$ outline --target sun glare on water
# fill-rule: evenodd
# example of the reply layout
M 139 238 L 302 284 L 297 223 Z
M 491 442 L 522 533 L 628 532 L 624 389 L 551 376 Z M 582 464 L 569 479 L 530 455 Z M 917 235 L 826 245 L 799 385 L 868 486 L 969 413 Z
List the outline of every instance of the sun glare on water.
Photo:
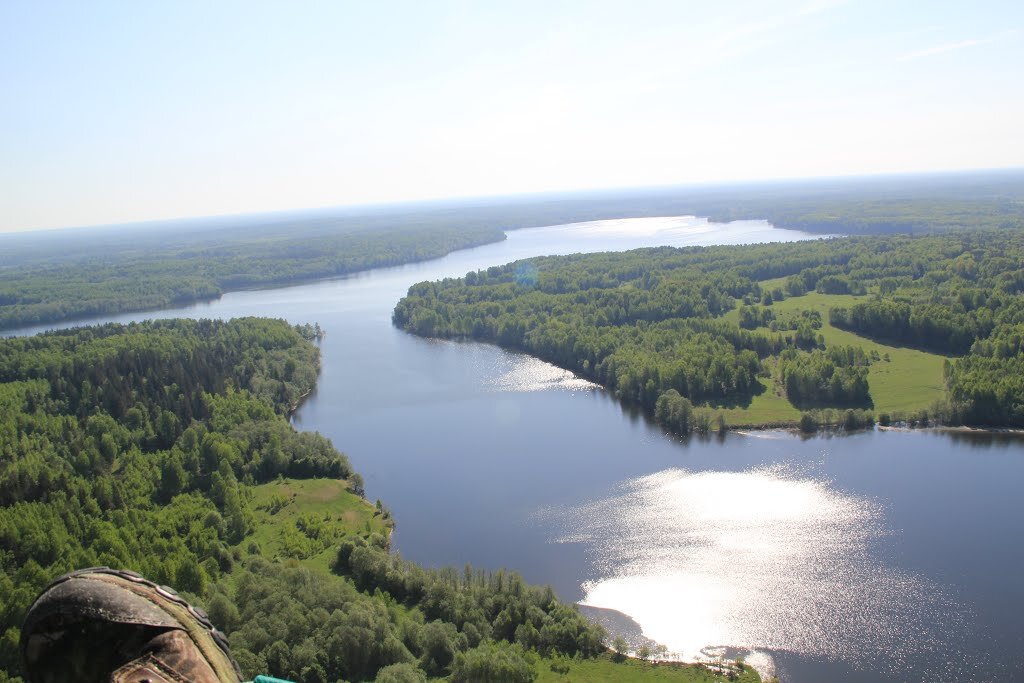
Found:
M 567 510 L 562 541 L 588 544 L 599 579 L 585 583 L 583 605 L 616 610 L 634 618 L 646 635 L 682 659 L 699 660 L 728 647 L 749 650 L 748 661 L 767 659 L 766 651 L 783 650 L 852 662 L 883 656 L 897 670 L 904 648 L 945 650 L 930 625 L 935 613 L 952 620 L 940 590 L 922 579 L 883 565 L 869 553 L 869 542 L 886 534 L 877 503 L 834 490 L 828 482 L 800 477 L 782 466 L 740 472 L 668 470 L 626 482 L 617 496 Z
M 537 359 L 526 356 L 516 356 L 510 369 L 491 379 L 489 383 L 492 388 L 499 391 L 522 392 L 531 392 L 558 389 L 573 391 L 597 388 L 598 385 L 577 376 L 571 372 Z
M 693 216 L 669 216 L 665 217 L 650 217 L 619 219 L 609 219 L 569 225 L 573 227 L 584 228 L 590 234 L 596 237 L 653 237 L 662 235 L 675 236 L 682 234 L 695 235 L 713 232 L 716 226 L 706 219 Z

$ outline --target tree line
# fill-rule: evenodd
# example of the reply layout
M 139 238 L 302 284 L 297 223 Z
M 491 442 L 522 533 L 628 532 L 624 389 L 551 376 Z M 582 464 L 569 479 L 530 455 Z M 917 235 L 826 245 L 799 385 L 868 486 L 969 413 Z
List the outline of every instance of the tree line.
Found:
M 192 244 L 177 247 L 155 246 L 153 252 L 116 250 L 109 254 L 92 254 L 77 260 L 32 260 L 0 269 L 0 329 L 31 325 L 69 319 L 161 308 L 215 298 L 229 290 L 337 276 L 378 267 L 391 266 L 443 256 L 451 251 L 505 239 L 502 231 L 487 227 L 432 225 L 318 234 L 313 238 L 285 230 L 259 240 L 240 236 L 226 243 Z

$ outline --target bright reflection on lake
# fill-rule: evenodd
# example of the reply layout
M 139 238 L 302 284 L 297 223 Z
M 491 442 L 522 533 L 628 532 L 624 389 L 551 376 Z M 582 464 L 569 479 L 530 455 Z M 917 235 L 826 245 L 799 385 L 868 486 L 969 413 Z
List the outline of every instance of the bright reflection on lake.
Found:
M 617 495 L 564 511 L 571 530 L 561 541 L 590 543 L 602 578 L 584 583 L 584 605 L 626 612 L 642 626 L 644 635 L 668 647 L 675 656 L 688 660 L 705 659 L 714 646 L 760 650 L 763 674 L 775 673 L 765 649 L 776 649 L 857 662 L 876 657 L 888 662 L 894 674 L 904 665 L 899 652 L 910 644 L 917 652 L 933 646 L 928 617 L 945 604 L 942 589 L 911 573 L 887 567 L 869 553 L 869 541 L 887 534 L 879 505 L 868 498 L 840 493 L 823 480 L 804 477 L 790 467 L 776 465 L 737 472 L 709 471 L 694 472 L 673 468 L 625 482 Z
M 509 246 L 514 251 L 525 251 L 530 256 L 595 251 L 618 251 L 644 247 L 737 244 L 789 241 L 807 238 L 804 233 L 776 228 L 769 223 L 759 220 L 740 220 L 725 224 L 716 223 L 694 216 L 669 216 L 602 220 L 512 231 L 508 233 Z
M 599 388 L 595 383 L 578 377 L 573 373 L 535 358 L 524 356 L 517 357 L 511 356 L 508 370 L 490 380 L 489 385 L 500 391 L 525 392 L 559 389 L 573 391 Z

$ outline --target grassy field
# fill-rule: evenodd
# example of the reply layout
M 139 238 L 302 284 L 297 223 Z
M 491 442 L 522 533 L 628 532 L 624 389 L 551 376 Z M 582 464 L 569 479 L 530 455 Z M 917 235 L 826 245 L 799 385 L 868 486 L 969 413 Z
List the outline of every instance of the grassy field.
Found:
M 566 663 L 569 667 L 568 673 L 557 673 L 551 669 L 554 660 L 544 658 L 538 662 L 538 683 L 621 683 L 709 683 L 729 680 L 726 676 L 715 674 L 701 666 L 669 663 L 655 664 L 634 659 L 627 659 L 620 663 L 615 662 L 610 654 L 591 659 L 579 660 L 557 660 Z M 740 683 L 758 683 L 762 680 L 753 669 L 748 667 L 734 679 Z
M 760 383 L 767 389 L 762 393 L 754 397 L 749 407 L 743 408 L 714 409 L 715 414 L 721 413 L 729 427 L 745 427 L 778 426 L 794 424 L 800 419 L 800 411 L 791 404 L 775 385 L 774 380 L 767 378 L 759 378 Z
M 253 542 L 258 544 L 264 557 L 271 559 L 276 557 L 299 556 L 304 566 L 326 572 L 336 550 L 337 542 L 347 534 L 388 533 L 390 525 L 372 504 L 347 490 L 347 484 L 344 480 L 322 479 L 297 480 L 283 479 L 254 487 L 251 507 L 254 511 L 255 531 L 242 542 L 246 546 Z
M 828 322 L 828 308 L 840 306 L 849 306 L 867 297 L 859 296 L 810 293 L 803 296 L 788 298 L 772 305 L 777 316 L 805 310 L 816 310 L 822 315 L 823 326 L 819 331 L 827 345 L 845 345 L 860 346 L 868 353 L 875 350 L 883 360 L 874 362 L 869 369 L 868 380 L 875 413 L 903 411 L 909 412 L 927 408 L 944 395 L 943 367 L 945 356 L 907 348 L 879 343 L 858 335 L 832 327 Z M 766 391 L 753 399 L 750 407 L 724 410 L 723 415 L 730 426 L 752 426 L 793 422 L 799 419 L 800 412 L 784 397 L 772 379 L 761 379 Z M 782 285 L 780 280 L 762 281 L 762 288 L 769 289 Z M 737 309 L 726 314 L 725 319 L 738 323 L 739 314 Z

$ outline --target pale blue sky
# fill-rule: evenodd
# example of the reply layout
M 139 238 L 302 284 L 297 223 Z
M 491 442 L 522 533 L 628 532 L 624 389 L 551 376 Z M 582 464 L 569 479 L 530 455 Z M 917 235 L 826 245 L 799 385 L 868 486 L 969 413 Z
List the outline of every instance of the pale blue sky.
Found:
M 588 188 L 1024 165 L 1024 2 L 709 1 L 533 2 L 59 2 L 1 0 L 0 10 L 0 231 L 397 200 Z

